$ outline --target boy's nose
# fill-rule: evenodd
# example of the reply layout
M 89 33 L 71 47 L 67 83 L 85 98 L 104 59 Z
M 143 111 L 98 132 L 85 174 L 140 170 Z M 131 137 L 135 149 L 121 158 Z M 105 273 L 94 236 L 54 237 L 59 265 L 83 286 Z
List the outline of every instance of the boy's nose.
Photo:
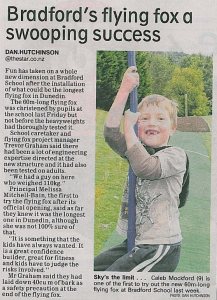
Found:
M 156 125 L 156 119 L 153 117 L 149 119 L 149 124 L 152 125 Z

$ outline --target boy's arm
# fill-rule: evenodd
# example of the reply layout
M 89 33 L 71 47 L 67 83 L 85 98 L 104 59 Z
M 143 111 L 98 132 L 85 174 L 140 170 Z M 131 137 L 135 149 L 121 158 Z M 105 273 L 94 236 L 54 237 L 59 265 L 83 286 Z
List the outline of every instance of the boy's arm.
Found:
M 105 140 L 113 151 L 114 151 L 121 156 L 121 157 L 126 159 L 125 153 L 127 150 L 125 138 L 122 132 L 120 132 L 120 128 L 118 126 L 117 128 L 107 127 L 105 124 L 104 129 L 104 134 Z
M 124 121 L 124 134 L 126 142 L 127 148 L 126 155 L 135 174 L 139 178 L 152 180 L 159 179 L 161 175 L 161 167 L 160 160 L 155 156 L 151 156 L 146 150 L 137 137 L 134 130 L 134 126 L 138 119 L 141 113 L 137 112 L 138 113 L 133 113 L 128 110 L 125 112 Z
M 128 68 L 123 77 L 121 85 L 116 97 L 108 113 L 106 121 L 106 126 L 109 127 L 115 128 L 116 127 L 120 127 L 120 125 L 123 113 L 128 97 L 130 93 L 134 88 L 135 87 L 139 85 L 139 77 L 138 73 L 136 73 L 137 68 L 133 66 Z
M 141 114 L 140 112 L 134 113 L 129 110 L 128 109 L 125 113 L 124 118 L 124 134 L 126 141 L 127 148 L 128 150 L 134 145 L 139 142 L 139 138 L 137 137 L 134 129 L 134 125 L 135 125 L 138 119 Z M 149 156 L 148 152 L 147 155 Z
M 108 113 L 104 129 L 104 134 L 105 140 L 114 151 L 118 153 L 121 157 L 125 157 L 125 153 L 127 149 L 124 135 L 120 131 L 120 126 L 123 113 L 129 94 L 133 89 L 134 87 L 139 85 L 139 75 L 135 72 L 137 68 L 133 66 L 128 68 L 123 77 L 121 85 L 116 97 Z

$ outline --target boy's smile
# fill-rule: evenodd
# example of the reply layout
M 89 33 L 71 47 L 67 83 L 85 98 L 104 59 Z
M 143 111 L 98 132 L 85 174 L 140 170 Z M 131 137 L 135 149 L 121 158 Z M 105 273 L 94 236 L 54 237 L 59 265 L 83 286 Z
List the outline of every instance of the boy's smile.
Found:
M 169 113 L 165 107 L 164 106 L 149 105 L 149 106 L 144 108 L 141 112 L 141 115 L 138 120 L 138 131 L 139 139 L 143 142 L 148 146 L 153 147 L 157 147 L 166 146 L 170 137 L 171 137 L 175 130 L 176 129 L 172 129 L 171 119 L 170 118 Z

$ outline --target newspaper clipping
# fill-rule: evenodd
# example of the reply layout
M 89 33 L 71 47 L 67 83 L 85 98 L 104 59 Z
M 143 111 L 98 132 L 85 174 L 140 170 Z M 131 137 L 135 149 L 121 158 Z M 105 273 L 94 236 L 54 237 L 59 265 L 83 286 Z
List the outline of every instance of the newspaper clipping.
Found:
M 217 4 L 216 0 L 198 1 L 129 1 L 99 0 L 89 1 L 37 0 L 1 0 L 1 119 L 1 184 L 1 210 L 0 299 L 63 299 L 89 300 L 94 299 L 186 299 L 216 299 L 216 137 L 215 119 L 216 107 Z

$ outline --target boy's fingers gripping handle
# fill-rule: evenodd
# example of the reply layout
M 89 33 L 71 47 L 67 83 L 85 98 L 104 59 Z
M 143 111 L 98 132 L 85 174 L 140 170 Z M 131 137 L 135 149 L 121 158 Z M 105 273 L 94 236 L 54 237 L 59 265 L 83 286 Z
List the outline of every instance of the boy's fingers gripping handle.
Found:
M 138 87 L 139 83 L 139 76 L 137 72 L 137 68 L 133 66 L 129 68 L 128 68 L 125 73 L 122 80 L 121 85 L 121 89 L 130 93 L 136 88 L 134 87 Z M 132 98 L 132 94 L 130 97 Z
M 135 66 L 130 66 L 127 70 L 126 72 L 129 73 L 136 73 L 137 71 L 137 67 Z

